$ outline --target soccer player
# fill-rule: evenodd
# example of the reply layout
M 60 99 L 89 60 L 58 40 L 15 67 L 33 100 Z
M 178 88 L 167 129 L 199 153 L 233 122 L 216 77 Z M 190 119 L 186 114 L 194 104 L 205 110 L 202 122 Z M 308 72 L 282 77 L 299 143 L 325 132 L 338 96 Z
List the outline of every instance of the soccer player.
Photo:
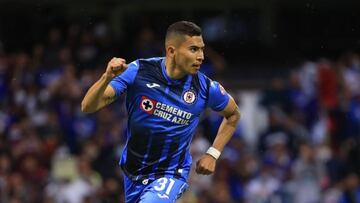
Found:
M 204 43 L 202 37 L 201 28 L 191 22 L 181 21 L 170 25 L 167 31 L 165 40 L 166 56 L 146 59 L 139 59 L 129 64 L 122 58 L 113 58 L 109 61 L 105 72 L 97 82 L 88 90 L 81 104 L 82 112 L 94 112 L 111 103 L 123 93 L 126 92 L 126 106 L 128 114 L 127 143 L 120 161 L 120 165 L 124 173 L 125 202 L 157 203 L 174 202 L 178 199 L 188 186 L 187 179 L 191 167 L 192 161 L 189 150 L 191 141 L 199 121 L 200 114 L 208 107 L 220 113 L 224 118 L 212 145 L 196 164 L 196 170 L 198 174 L 208 175 L 213 173 L 218 159 L 224 147 L 231 137 L 240 118 L 239 109 L 234 100 L 219 83 L 211 80 L 199 71 L 200 66 L 204 59 Z

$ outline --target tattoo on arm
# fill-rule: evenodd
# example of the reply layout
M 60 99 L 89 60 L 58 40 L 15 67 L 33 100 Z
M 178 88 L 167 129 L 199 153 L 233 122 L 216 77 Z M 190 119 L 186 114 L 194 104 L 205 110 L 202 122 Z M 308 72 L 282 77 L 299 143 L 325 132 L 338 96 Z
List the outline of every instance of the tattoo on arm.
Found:
M 110 97 L 106 97 L 105 100 L 105 105 L 111 104 L 112 102 L 116 100 L 116 97 L 114 96 Z
M 234 115 L 235 114 L 239 116 L 240 116 L 240 110 L 238 106 L 237 105 L 232 114 Z
M 234 110 L 230 113 L 224 116 L 227 118 L 228 118 L 235 115 L 239 116 L 240 114 L 240 109 L 238 107 L 237 105 Z

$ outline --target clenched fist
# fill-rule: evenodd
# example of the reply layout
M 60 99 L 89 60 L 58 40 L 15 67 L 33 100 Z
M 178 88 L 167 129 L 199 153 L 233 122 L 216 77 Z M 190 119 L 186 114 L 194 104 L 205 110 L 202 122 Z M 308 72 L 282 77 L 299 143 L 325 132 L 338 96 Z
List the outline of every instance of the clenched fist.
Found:
M 196 171 L 198 174 L 207 175 L 212 175 L 210 174 L 214 173 L 216 164 L 216 159 L 210 155 L 206 154 L 205 154 L 197 161 L 196 166 Z
M 121 74 L 126 70 L 128 66 L 127 67 L 126 61 L 125 59 L 113 57 L 109 62 L 106 69 L 105 76 L 110 80 Z

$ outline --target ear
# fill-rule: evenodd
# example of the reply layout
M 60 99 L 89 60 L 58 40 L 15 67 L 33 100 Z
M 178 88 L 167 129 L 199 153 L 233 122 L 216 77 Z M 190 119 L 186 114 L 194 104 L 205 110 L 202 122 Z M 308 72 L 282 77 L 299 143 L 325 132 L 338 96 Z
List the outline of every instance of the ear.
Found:
M 169 56 L 174 56 L 175 54 L 175 53 L 176 48 L 175 47 L 170 45 L 171 46 L 167 46 L 166 49 L 166 51 Z

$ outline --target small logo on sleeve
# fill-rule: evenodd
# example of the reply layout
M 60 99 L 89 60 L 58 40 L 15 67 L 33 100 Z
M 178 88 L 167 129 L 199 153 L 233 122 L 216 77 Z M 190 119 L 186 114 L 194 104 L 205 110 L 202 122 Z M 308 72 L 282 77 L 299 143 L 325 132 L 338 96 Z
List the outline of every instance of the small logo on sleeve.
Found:
M 221 94 L 225 95 L 226 94 L 226 90 L 224 88 L 220 83 L 219 85 Z
M 188 91 L 184 92 L 183 96 L 183 100 L 188 104 L 193 104 L 196 100 L 196 95 L 194 91 L 192 90 L 186 90 Z

